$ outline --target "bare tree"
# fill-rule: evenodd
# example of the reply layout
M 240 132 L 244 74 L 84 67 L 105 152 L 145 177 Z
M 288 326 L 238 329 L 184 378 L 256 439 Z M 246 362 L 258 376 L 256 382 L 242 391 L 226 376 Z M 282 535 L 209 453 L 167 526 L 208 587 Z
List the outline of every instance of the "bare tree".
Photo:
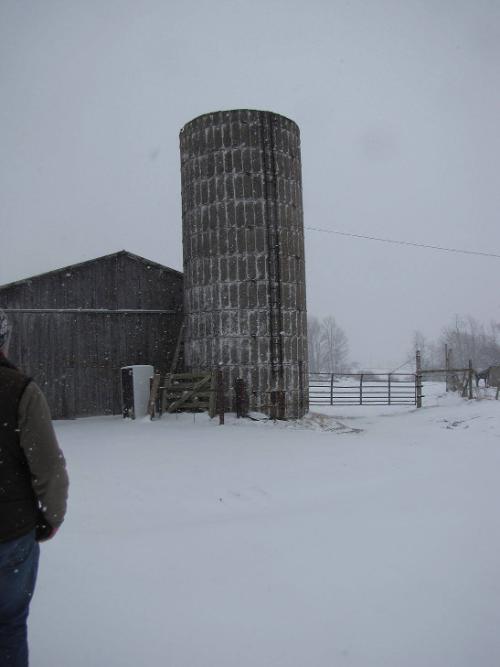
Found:
M 308 319 L 308 337 L 309 367 L 312 372 L 337 372 L 346 370 L 348 359 L 348 340 L 344 331 L 337 323 L 333 316 L 326 317 L 321 320 L 311 315 Z
M 414 361 L 416 352 L 419 349 L 421 356 L 422 369 L 431 369 L 445 366 L 444 354 L 444 350 L 438 342 L 429 340 L 420 330 L 416 330 L 413 335 L 412 347 L 409 359 Z
M 315 316 L 310 316 L 308 319 L 308 344 L 309 366 L 311 372 L 320 372 L 322 369 L 322 350 L 321 329 L 322 329 L 320 321 Z
M 347 337 L 344 331 L 337 323 L 333 316 L 329 316 L 324 319 L 321 324 L 321 340 L 323 348 L 323 358 L 322 358 L 324 369 L 329 372 L 342 372 L 347 363 L 348 351 L 348 342 Z
M 492 365 L 500 364 L 500 354 L 499 327 L 492 323 L 487 331 L 484 325 L 471 316 L 462 316 L 456 315 L 452 322 L 444 327 L 441 334 L 437 340 L 429 342 L 421 332 L 415 331 L 412 344 L 413 350 L 420 349 L 424 368 L 438 368 L 444 366 L 444 356 L 445 344 L 452 353 L 452 365 L 456 367 L 466 368 L 470 359 L 476 369 L 482 369 Z
M 446 343 L 452 350 L 452 364 L 456 367 L 460 367 L 465 368 L 470 358 L 476 367 L 480 367 L 489 365 L 488 355 L 486 352 L 487 344 L 487 337 L 483 326 L 473 318 L 469 316 L 460 316 L 456 315 L 453 323 L 444 327 L 440 338 L 442 348 Z

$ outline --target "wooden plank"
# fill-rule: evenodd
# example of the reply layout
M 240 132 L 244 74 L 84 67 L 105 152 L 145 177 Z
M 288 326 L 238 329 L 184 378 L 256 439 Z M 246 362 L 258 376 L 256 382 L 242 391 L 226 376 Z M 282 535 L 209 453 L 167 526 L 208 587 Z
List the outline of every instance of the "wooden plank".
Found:
M 198 372 L 200 373 L 182 373 L 174 374 L 172 375 L 172 379 L 173 381 L 184 380 L 190 380 L 202 378 L 206 378 L 208 374 L 209 373 L 204 373 Z
M 170 373 L 175 373 L 177 368 L 180 351 L 181 346 L 184 336 L 185 326 L 185 322 L 183 321 L 180 328 L 174 353 L 171 365 Z
M 199 409 L 205 411 L 208 409 L 208 403 L 205 401 L 198 401 L 200 402 L 187 403 L 183 403 L 182 405 L 182 409 L 192 409 L 194 408 Z
M 161 377 L 159 373 L 155 373 L 152 384 L 151 389 L 150 396 L 148 404 L 148 413 L 151 419 L 153 419 L 155 415 L 156 409 L 156 402 L 158 395 L 158 391 L 160 384 L 160 379 Z
M 169 413 L 173 412 L 178 409 L 193 396 L 199 389 L 210 381 L 210 376 L 206 376 L 194 384 L 191 390 L 185 390 L 183 394 L 179 399 L 175 401 L 168 407 L 167 412 Z
M 169 381 L 169 375 L 167 375 L 165 379 L 162 387 L 159 387 L 160 395 L 161 397 L 160 412 L 161 416 L 166 410 L 167 394 L 166 386 L 164 385 L 167 385 Z

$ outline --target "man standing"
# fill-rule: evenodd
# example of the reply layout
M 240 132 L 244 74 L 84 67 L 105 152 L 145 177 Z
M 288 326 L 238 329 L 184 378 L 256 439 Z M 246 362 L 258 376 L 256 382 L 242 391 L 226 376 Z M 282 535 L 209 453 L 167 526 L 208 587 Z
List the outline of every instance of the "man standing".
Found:
M 6 358 L 10 329 L 8 320 L 4 312 L 0 310 L 0 667 L 28 667 L 27 622 L 29 607 L 36 581 L 39 553 L 39 542 L 50 539 L 55 535 L 65 516 L 68 482 L 64 457 L 58 445 L 52 425 L 48 405 L 40 388 L 29 378 L 23 374 Z

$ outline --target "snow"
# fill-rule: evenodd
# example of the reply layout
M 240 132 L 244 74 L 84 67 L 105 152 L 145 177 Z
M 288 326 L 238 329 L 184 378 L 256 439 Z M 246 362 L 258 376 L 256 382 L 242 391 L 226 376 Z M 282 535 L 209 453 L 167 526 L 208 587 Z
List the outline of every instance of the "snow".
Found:
M 42 546 L 40 573 L 30 619 L 31 656 L 35 667 L 121 667 L 164 665 L 171 667 L 316 667 L 344 665 L 351 667 L 497 667 L 500 663 L 500 483 L 500 401 L 468 401 L 445 393 L 441 384 L 426 384 L 425 408 L 389 407 L 324 408 L 299 422 L 281 423 L 227 417 L 224 427 L 202 415 L 169 416 L 155 422 L 108 417 L 55 423 L 72 478 L 68 518 L 55 539 Z

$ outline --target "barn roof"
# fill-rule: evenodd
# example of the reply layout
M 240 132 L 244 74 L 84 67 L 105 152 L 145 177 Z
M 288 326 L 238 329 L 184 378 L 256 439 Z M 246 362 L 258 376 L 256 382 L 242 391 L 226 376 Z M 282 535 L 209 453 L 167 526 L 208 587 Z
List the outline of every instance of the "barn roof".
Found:
M 0 285 L 0 290 L 12 287 L 57 274 L 61 272 L 65 272 L 86 266 L 90 264 L 123 256 L 142 263 L 150 267 L 157 268 L 169 272 L 178 276 L 183 276 L 182 272 L 176 270 L 125 250 L 120 251 L 102 256 L 82 262 L 70 265 L 39 274 L 12 282 Z

